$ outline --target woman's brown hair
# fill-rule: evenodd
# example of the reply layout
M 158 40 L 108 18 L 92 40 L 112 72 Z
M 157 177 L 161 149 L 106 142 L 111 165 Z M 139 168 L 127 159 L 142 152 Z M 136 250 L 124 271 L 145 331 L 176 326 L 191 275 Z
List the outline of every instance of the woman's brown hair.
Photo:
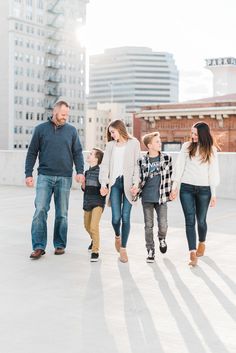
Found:
M 112 140 L 113 140 L 110 133 L 109 128 L 112 127 L 117 130 L 118 130 L 119 134 L 126 140 L 132 138 L 128 133 L 125 125 L 123 121 L 121 120 L 114 120 L 108 125 L 107 132 L 107 140 L 108 142 Z
M 209 127 L 208 124 L 207 124 L 203 122 L 199 122 L 201 123 L 197 123 L 192 127 L 197 129 L 198 137 L 198 141 L 197 143 L 192 141 L 188 149 L 190 158 L 194 157 L 196 154 L 198 147 L 199 149 L 199 153 L 202 159 L 202 163 L 210 162 L 211 156 L 213 152 L 214 139 L 212 135 Z

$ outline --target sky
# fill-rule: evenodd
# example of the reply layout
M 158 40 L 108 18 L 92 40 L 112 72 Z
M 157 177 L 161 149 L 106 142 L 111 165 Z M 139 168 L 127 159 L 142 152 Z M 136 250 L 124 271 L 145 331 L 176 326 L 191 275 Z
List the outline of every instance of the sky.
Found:
M 180 91 L 179 100 L 182 101 L 212 96 L 212 75 L 210 71 L 204 68 L 206 58 L 231 56 L 236 57 L 236 22 L 235 18 L 236 10 L 236 0 L 150 0 L 90 0 L 87 9 L 87 22 L 84 37 L 84 42 L 89 55 L 101 53 L 107 48 L 122 46 L 140 46 L 149 47 L 155 51 L 169 52 L 173 54 L 180 74 Z

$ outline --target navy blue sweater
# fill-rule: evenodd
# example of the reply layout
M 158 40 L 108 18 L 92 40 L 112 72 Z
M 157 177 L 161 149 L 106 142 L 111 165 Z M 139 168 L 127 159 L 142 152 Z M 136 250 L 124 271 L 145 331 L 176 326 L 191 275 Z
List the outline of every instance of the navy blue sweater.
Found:
M 33 170 L 37 157 L 39 158 L 38 174 L 56 176 L 71 177 L 73 170 L 73 162 L 74 162 L 77 174 L 83 174 L 84 163 L 81 144 L 79 138 L 76 128 L 69 124 L 67 124 L 57 127 L 50 119 L 49 121 L 41 124 L 36 127 L 27 153 L 25 167 L 25 171 L 26 177 L 32 176 Z

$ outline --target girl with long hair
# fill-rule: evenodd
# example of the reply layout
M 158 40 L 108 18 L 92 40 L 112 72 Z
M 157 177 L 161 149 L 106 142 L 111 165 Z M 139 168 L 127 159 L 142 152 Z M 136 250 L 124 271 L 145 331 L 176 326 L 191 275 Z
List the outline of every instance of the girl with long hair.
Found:
M 101 184 L 101 189 L 100 191 L 102 196 L 107 196 L 107 202 L 108 206 L 111 206 L 112 214 L 112 224 L 115 234 L 115 248 L 120 254 L 119 258 L 121 262 L 127 262 L 128 258 L 126 250 L 126 247 L 130 231 L 130 214 L 132 206 L 134 202 L 132 198 L 132 193 L 138 189 L 139 181 L 139 170 L 137 161 L 140 157 L 140 144 L 137 139 L 128 134 L 125 124 L 120 120 L 115 120 L 108 125 L 107 132 L 107 144 L 104 152 L 104 156 L 100 168 L 99 180 Z
M 217 153 L 217 147 L 214 141 L 212 134 L 208 125 L 202 121 L 193 125 L 191 132 L 191 141 L 184 143 L 177 159 L 172 178 L 173 184 L 171 196 L 174 200 L 175 196 L 176 198 L 178 186 L 180 186 L 180 200 L 184 214 L 186 234 L 190 253 L 190 260 L 189 265 L 196 266 L 198 257 L 203 256 L 205 251 L 205 243 L 207 231 L 207 224 L 206 220 L 208 208 L 216 206 L 216 187 L 219 182 L 219 171 Z M 197 220 L 198 238 L 198 246 L 196 246 L 197 236 L 195 226 Z

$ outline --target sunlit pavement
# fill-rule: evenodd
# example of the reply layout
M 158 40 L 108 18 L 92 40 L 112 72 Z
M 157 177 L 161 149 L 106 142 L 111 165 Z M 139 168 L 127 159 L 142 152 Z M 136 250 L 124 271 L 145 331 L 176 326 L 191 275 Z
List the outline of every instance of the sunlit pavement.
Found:
M 34 190 L 21 187 L 12 187 L 0 186 L 0 228 L 1 240 L 0 281 L 1 285 L 0 298 L 0 349 L 2 353 L 122 353 L 209 353 L 236 353 L 236 347 L 236 204 L 235 200 L 219 200 L 216 209 L 209 210 L 207 249 L 205 257 L 199 260 L 199 265 L 192 270 L 188 265 L 188 254 L 185 236 L 183 215 L 178 201 L 169 205 L 169 215 L 168 250 L 165 255 L 160 254 L 157 243 L 157 258 L 154 264 L 145 263 L 146 253 L 144 243 L 143 216 L 140 204 L 133 209 L 131 232 L 128 245 L 129 264 L 120 263 L 114 247 L 113 233 L 110 223 L 110 209 L 105 210 L 101 223 L 101 260 L 97 263 L 90 263 L 87 248 L 90 241 L 83 227 L 82 194 L 79 190 L 71 191 L 68 244 L 65 255 L 55 257 L 52 244 L 53 206 L 49 216 L 48 243 L 45 255 L 38 261 L 30 260 L 31 246 L 30 228 L 33 212 Z

